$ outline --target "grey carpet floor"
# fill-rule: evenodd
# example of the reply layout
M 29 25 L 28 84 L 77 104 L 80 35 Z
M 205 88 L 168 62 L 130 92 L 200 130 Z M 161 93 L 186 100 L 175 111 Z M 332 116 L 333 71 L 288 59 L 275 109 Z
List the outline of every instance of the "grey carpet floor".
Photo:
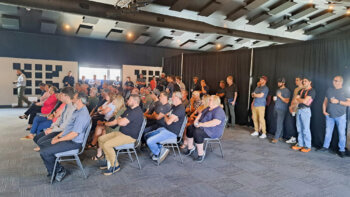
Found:
M 350 158 L 342 159 L 336 155 L 328 153 L 320 153 L 313 150 L 307 154 L 291 150 L 289 145 L 281 142 L 275 145 L 271 144 L 268 139 L 259 139 L 248 135 L 252 131 L 246 127 L 238 127 L 234 129 L 226 129 L 222 142 L 225 155 L 224 159 L 221 158 L 219 148 L 215 146 L 213 152 L 208 152 L 205 161 L 201 164 L 195 162 L 189 157 L 184 158 L 184 164 L 180 163 L 179 157 L 174 157 L 171 153 L 160 166 L 156 166 L 148 157 L 148 151 L 139 152 L 142 168 L 141 172 L 137 167 L 137 163 L 130 161 L 127 155 L 120 156 L 121 171 L 111 176 L 106 177 L 100 171 L 96 162 L 89 160 L 94 153 L 93 149 L 85 152 L 81 158 L 89 179 L 83 179 L 79 168 L 72 162 L 62 163 L 70 173 L 61 183 L 49 184 L 46 175 L 46 170 L 38 153 L 33 151 L 34 143 L 30 141 L 22 141 L 18 139 L 26 134 L 25 129 L 26 121 L 17 118 L 25 109 L 0 109 L 0 196 L 89 196 L 238 196 L 270 196 L 297 197 L 350 196 Z

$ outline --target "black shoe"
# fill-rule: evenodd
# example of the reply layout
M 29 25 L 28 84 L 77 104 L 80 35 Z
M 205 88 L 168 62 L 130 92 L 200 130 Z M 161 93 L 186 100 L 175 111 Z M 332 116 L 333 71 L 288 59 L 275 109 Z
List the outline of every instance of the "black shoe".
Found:
M 338 155 L 342 158 L 346 157 L 345 156 L 345 151 L 339 151 Z
M 195 150 L 196 149 L 195 146 L 191 149 L 187 149 L 187 151 L 183 154 L 186 156 L 190 156 Z
M 107 169 L 107 160 L 99 160 L 99 168 L 102 170 Z
M 55 180 L 59 182 L 61 182 L 66 175 L 67 173 L 67 171 L 62 167 L 60 171 L 56 173 Z
M 114 174 L 114 173 L 119 171 L 120 170 L 120 166 L 119 165 L 115 167 L 113 166 L 112 166 L 104 172 L 104 175 L 107 176 Z
M 202 156 L 199 156 L 195 159 L 194 160 L 200 163 L 202 163 L 204 161 L 205 155 L 204 153 Z
M 327 152 L 328 150 L 329 149 L 323 147 L 319 149 L 316 150 L 322 152 Z

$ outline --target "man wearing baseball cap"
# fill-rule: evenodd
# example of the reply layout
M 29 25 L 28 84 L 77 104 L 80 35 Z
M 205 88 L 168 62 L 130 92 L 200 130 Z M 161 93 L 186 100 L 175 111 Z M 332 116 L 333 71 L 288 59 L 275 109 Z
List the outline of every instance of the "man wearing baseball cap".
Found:
M 288 105 L 290 98 L 291 93 L 289 89 L 285 87 L 285 78 L 282 78 L 278 79 L 278 88 L 279 88 L 276 92 L 276 96 L 274 96 L 275 105 L 274 108 L 274 113 L 276 120 L 276 130 L 274 138 L 271 142 L 273 143 L 277 143 L 279 138 L 283 137 L 283 125 L 286 113 L 287 113 L 288 109 Z
M 254 124 L 254 129 L 255 131 L 250 135 L 253 136 L 259 136 L 259 128 L 261 128 L 262 132 L 261 136 L 259 138 L 263 139 L 266 138 L 266 131 L 265 112 L 266 100 L 269 90 L 267 86 L 266 85 L 268 78 L 265 76 L 261 76 L 258 85 L 255 89 L 252 94 L 252 98 L 254 98 L 252 106 L 252 117 Z
M 296 100 L 298 103 L 298 110 L 296 116 L 296 123 L 298 135 L 298 144 L 295 145 L 291 148 L 294 150 L 299 150 L 302 152 L 306 153 L 310 151 L 311 149 L 311 133 L 310 129 L 311 111 L 310 106 L 311 108 L 311 104 L 315 98 L 316 94 L 316 91 L 312 88 L 311 83 L 312 83 L 311 78 L 307 77 L 303 77 L 303 84 L 304 88 L 300 90 L 296 98 Z

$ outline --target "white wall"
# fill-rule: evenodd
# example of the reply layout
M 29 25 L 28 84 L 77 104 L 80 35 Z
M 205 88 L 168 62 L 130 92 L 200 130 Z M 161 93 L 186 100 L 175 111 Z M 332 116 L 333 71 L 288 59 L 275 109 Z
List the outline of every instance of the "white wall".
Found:
M 132 82 L 134 82 L 135 86 L 136 84 L 137 75 L 135 74 L 135 70 L 137 70 L 141 73 L 143 72 L 141 71 L 146 71 L 146 75 L 145 73 L 144 76 L 146 79 L 146 84 L 150 83 L 149 82 L 149 77 L 151 77 L 155 76 L 158 78 L 159 78 L 161 73 L 162 73 L 162 67 L 147 66 L 131 65 L 123 65 L 122 74 L 123 85 L 125 82 L 127 77 L 130 76 Z M 149 71 L 153 71 L 153 74 L 150 74 Z M 159 72 L 159 75 L 156 75 L 156 72 Z
M 26 79 L 31 81 L 33 86 L 27 86 L 28 89 L 32 89 L 32 94 L 27 96 L 35 96 L 37 97 L 41 95 L 35 95 L 35 89 L 39 87 L 35 87 L 35 81 L 41 81 L 45 83 L 47 81 L 51 81 L 54 83 L 59 83 L 59 88 L 63 87 L 62 79 L 66 76 L 68 71 L 71 70 L 76 81 L 78 80 L 77 75 L 78 77 L 78 62 L 68 61 L 45 60 L 16 58 L 0 57 L 0 91 L 1 89 L 0 98 L 0 105 L 11 105 L 17 102 L 17 95 L 13 95 L 13 90 L 16 86 L 12 82 L 17 80 L 16 70 L 12 67 L 14 63 L 20 63 L 20 68 L 26 72 L 32 73 L 32 77 Z M 61 65 L 63 70 L 58 72 L 58 77 L 52 77 L 52 79 L 46 79 L 46 73 L 51 73 L 55 71 L 56 65 Z M 35 70 L 35 64 L 42 64 L 42 71 Z M 42 73 L 42 78 L 38 80 L 35 76 L 35 73 Z M 24 69 L 24 64 L 31 64 L 31 70 Z M 52 65 L 52 71 L 46 71 L 46 65 Z

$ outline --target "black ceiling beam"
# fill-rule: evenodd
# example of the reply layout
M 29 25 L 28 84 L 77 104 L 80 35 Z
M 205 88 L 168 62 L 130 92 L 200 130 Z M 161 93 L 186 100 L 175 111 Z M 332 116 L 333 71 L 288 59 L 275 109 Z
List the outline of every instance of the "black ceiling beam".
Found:
M 191 1 L 189 0 L 176 0 L 170 8 L 169 8 L 170 10 L 179 11 L 179 12 L 183 10 L 184 9 L 186 9 L 188 5 Z
M 213 0 L 207 4 L 199 11 L 198 15 L 203 16 L 209 16 L 220 8 L 221 4 L 222 3 L 217 2 L 214 0 Z
M 140 10 L 132 12 L 123 12 L 123 9 L 118 9 L 111 5 L 91 1 L 83 0 L 1 0 L 0 3 L 11 5 L 40 9 L 56 11 L 101 18 L 145 25 L 166 28 L 174 29 L 198 33 L 218 34 L 236 37 L 240 37 L 249 39 L 269 41 L 270 42 L 287 43 L 298 42 L 299 40 L 269 35 L 261 33 L 257 33 L 215 26 L 204 22 L 177 17 L 144 11 Z

